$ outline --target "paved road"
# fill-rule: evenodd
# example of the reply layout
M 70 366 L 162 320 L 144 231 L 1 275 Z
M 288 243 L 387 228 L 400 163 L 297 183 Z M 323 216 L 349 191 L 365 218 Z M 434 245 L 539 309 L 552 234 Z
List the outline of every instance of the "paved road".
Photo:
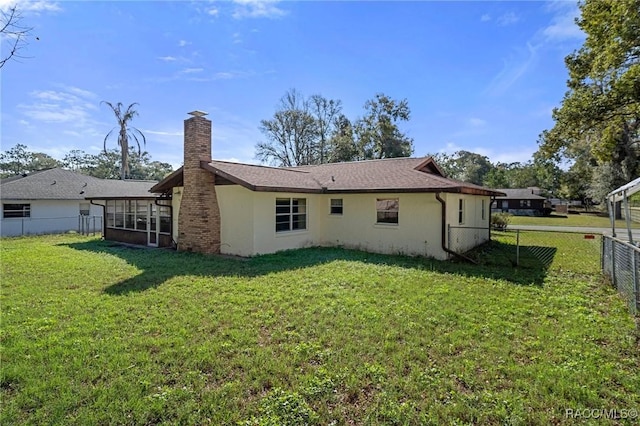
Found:
M 560 232 L 569 232 L 591 234 L 602 234 L 611 235 L 612 231 L 611 228 L 589 227 L 550 226 L 527 225 L 508 225 L 508 230 L 520 230 Z M 616 233 L 618 238 L 626 240 L 628 239 L 628 234 L 626 228 L 616 228 Z M 634 241 L 640 241 L 640 229 L 633 229 L 632 233 Z

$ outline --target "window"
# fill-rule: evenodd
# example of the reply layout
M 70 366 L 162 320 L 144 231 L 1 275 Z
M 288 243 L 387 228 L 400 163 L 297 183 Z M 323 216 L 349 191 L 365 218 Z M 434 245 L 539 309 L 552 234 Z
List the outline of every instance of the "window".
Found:
M 459 203 L 458 220 L 459 224 L 464 224 L 464 199 L 459 199 Z
M 342 215 L 343 213 L 343 200 L 341 199 L 331 199 L 330 212 L 330 214 L 335 215 Z
M 529 200 L 520 200 L 520 207 L 522 208 L 526 208 L 531 206 L 531 201 Z
M 302 230 L 306 229 L 307 216 L 306 203 L 306 199 L 288 198 L 276 198 L 276 213 L 275 228 L 276 232 L 280 232 L 296 230 Z
M 170 234 L 171 229 L 171 211 L 170 206 L 165 206 L 159 205 L 160 227 L 160 233 Z
M 149 200 L 108 200 L 106 204 L 106 209 L 107 227 L 114 228 L 142 231 L 147 231 L 149 220 Z M 160 233 L 169 234 L 171 226 L 171 211 L 169 206 L 159 206 Z
M 83 216 L 88 216 L 90 213 L 90 203 L 80 203 L 79 208 L 79 214 Z
M 482 220 L 486 220 L 486 200 L 482 199 L 481 202 L 481 214 Z
M 3 218 L 19 218 L 30 217 L 30 204 L 3 204 Z
M 399 199 L 377 199 L 376 203 L 377 217 L 377 223 L 386 224 L 398 224 L 399 203 Z

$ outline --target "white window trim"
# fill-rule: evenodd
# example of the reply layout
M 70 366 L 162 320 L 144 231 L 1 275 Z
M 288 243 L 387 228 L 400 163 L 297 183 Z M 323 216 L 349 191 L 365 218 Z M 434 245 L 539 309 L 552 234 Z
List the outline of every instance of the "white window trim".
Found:
M 284 233 L 300 233 L 307 232 L 309 228 L 308 219 L 308 211 L 307 209 L 308 205 L 307 198 L 293 197 L 280 197 L 275 200 L 276 212 L 274 218 L 275 231 L 276 235 L 281 235 Z M 294 217 L 296 215 L 302 215 L 302 213 L 293 213 L 293 204 L 294 200 L 304 200 L 305 211 L 304 212 L 305 224 L 304 228 L 293 229 Z M 278 223 L 276 219 L 279 217 L 284 217 L 289 216 L 289 229 L 285 230 L 278 230 L 277 227 Z M 289 213 L 277 213 L 278 200 L 289 200 Z

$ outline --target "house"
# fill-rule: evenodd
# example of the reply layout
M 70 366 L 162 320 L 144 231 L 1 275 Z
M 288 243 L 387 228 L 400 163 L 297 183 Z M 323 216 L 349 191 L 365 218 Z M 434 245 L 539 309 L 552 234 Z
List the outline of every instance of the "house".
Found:
M 93 231 L 102 229 L 102 208 L 91 203 L 92 202 L 84 198 L 91 193 L 110 194 L 134 194 L 150 196 L 148 191 L 155 182 L 127 182 L 101 179 L 58 168 L 54 168 L 25 175 L 19 175 L 0 180 L 0 199 L 2 206 L 0 228 L 2 237 L 32 234 L 41 234 L 65 232 L 83 227 L 87 230 Z
M 496 196 L 491 206 L 492 213 L 500 212 L 513 214 L 519 216 L 548 216 L 551 212 L 551 205 L 544 196 L 539 195 L 539 190 L 536 191 L 537 188 L 521 188 L 519 189 L 498 189 L 494 190 L 504 193 L 504 195 Z
M 211 123 L 202 112 L 194 111 L 184 124 L 184 166 L 151 188 L 159 205 L 156 211 L 161 237 L 169 232 L 171 238 L 159 239 L 158 246 L 175 244 L 178 250 L 248 256 L 310 246 L 341 246 L 382 253 L 398 253 L 446 259 L 452 253 L 465 251 L 489 239 L 489 212 L 490 198 L 501 193 L 474 185 L 447 179 L 432 158 L 403 158 L 282 168 L 211 160 Z M 124 199 L 106 199 L 105 239 L 129 239 L 134 229 L 120 225 Z M 132 209 L 132 223 L 136 221 L 137 213 Z

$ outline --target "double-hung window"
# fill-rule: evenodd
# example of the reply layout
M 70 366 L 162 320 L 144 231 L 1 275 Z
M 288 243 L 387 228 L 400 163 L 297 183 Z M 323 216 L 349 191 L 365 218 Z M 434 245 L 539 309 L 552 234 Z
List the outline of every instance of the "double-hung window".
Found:
M 306 199 L 302 198 L 276 198 L 276 205 L 275 228 L 276 232 L 281 232 L 307 229 L 307 212 Z
M 382 224 L 399 224 L 399 198 L 394 198 L 392 199 L 377 199 L 376 202 L 377 219 L 377 223 Z
M 330 209 L 330 214 L 335 215 L 342 215 L 343 213 L 343 199 L 331 199 L 330 202 L 331 202 Z
M 465 204 L 464 199 L 459 199 L 458 220 L 459 224 L 464 224 L 465 222 L 465 213 L 464 208 Z

